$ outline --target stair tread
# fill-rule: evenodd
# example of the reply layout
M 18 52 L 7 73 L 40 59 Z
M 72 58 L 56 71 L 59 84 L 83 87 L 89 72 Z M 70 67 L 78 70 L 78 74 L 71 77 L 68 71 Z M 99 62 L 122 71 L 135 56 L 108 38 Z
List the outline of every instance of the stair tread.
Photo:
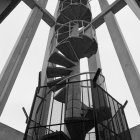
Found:
M 85 113 L 85 118 L 87 118 L 91 120 L 94 119 L 94 112 L 96 112 L 97 122 L 99 122 L 99 123 L 110 118 L 111 116 L 111 108 L 107 107 L 101 107 L 95 110 L 94 108 L 88 108 L 86 114 Z
M 77 118 L 65 118 L 65 122 L 67 123 L 66 126 L 68 131 L 70 135 L 72 140 L 78 140 L 76 139 L 85 140 L 86 133 L 87 133 L 94 127 L 94 123 L 93 121 L 89 121 L 88 119 L 80 117 L 75 117 Z
M 80 1 L 84 4 L 86 5 L 88 1 L 89 0 L 73 0 L 72 2 L 80 2 Z M 70 0 L 61 0 L 61 2 L 70 2 L 72 1 Z
M 54 99 L 62 103 L 65 103 L 66 92 L 66 88 L 62 88 L 55 96 Z
M 63 33 L 69 30 L 69 26 L 68 25 L 70 24 L 66 24 L 62 26 L 62 25 L 56 23 L 55 30 L 55 31 L 58 30 L 59 34 L 62 33 Z
M 62 42 L 69 36 L 69 32 L 65 32 L 60 34 L 59 34 L 57 38 L 58 43 Z
M 57 47 L 57 49 L 63 53 L 66 57 L 74 62 L 78 62 L 79 61 L 77 57 L 76 58 L 76 54 L 74 54 L 74 52 L 71 47 L 68 41 L 67 42 L 59 44 Z
M 50 56 L 49 61 L 49 62 L 63 66 L 69 68 L 75 66 L 74 62 L 73 62 L 61 54 L 57 52 L 55 52 Z
M 52 87 L 64 79 L 64 77 L 60 78 L 57 79 L 53 80 L 52 80 L 48 82 L 47 81 L 47 85 L 50 89 Z
M 88 57 L 88 58 L 94 54 L 96 54 L 98 45 L 97 44 L 97 43 L 94 38 L 92 39 L 85 35 L 81 35 L 80 37 L 71 37 L 66 40 L 69 41 L 74 50 L 80 60 L 80 58 Z
M 61 12 L 57 19 L 57 22 L 63 24 L 64 24 L 69 21 L 74 20 L 83 20 L 89 22 L 91 21 L 91 12 L 89 8 L 81 4 L 72 4 L 68 6 L 66 6 L 68 7 L 61 11 Z M 79 12 L 74 13 L 75 10 L 76 12 L 76 9 L 80 9 L 77 11 L 81 11 Z M 89 14 L 86 14 L 86 16 L 85 16 L 85 12 Z M 67 16 L 67 21 L 65 20 L 66 18 Z
M 47 69 L 47 77 L 50 78 L 58 77 L 67 76 L 73 71 L 67 68 L 55 67 L 48 66 Z
M 69 132 L 73 137 L 72 139 L 76 140 L 79 137 L 84 140 L 84 138 L 86 134 L 87 133 L 95 126 L 94 111 L 96 112 L 97 122 L 98 123 L 100 123 L 107 119 L 109 119 L 111 116 L 111 112 L 110 108 L 106 107 L 98 109 L 94 110 L 93 108 L 89 108 L 88 107 L 87 112 L 84 117 L 70 117 L 65 118 L 65 122 L 67 123 L 66 125 Z M 80 135 L 80 131 L 82 134 L 84 135 Z M 105 111 L 106 109 L 106 113 Z

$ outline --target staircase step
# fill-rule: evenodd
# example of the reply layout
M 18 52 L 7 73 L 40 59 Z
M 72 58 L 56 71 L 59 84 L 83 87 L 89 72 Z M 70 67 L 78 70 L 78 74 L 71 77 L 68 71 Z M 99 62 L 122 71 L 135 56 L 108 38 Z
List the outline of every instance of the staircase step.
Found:
M 62 6 L 63 6 L 61 10 L 62 10 L 68 6 L 71 2 L 70 0 L 65 1 L 63 0 L 60 1 L 64 1 Z
M 81 2 L 85 5 L 87 5 L 88 1 L 89 0 L 81 0 Z
M 94 120 L 95 114 L 94 114 L 96 111 L 96 115 L 97 123 L 100 123 L 112 117 L 111 114 L 111 108 L 107 107 L 100 107 L 100 108 L 95 110 L 92 108 L 90 108 L 88 109 L 86 115 L 85 113 L 85 118 L 88 118 L 90 120 Z
M 66 93 L 66 87 L 62 88 L 55 96 L 54 99 L 58 101 L 58 102 L 65 103 Z
M 68 7 L 64 9 L 61 13 L 67 17 L 70 21 L 72 20 L 76 20 L 75 14 L 72 7 L 73 7 L 73 5 L 69 5 Z
M 72 0 L 72 3 L 80 3 L 80 2 L 84 4 L 85 6 L 87 4 L 88 0 Z M 61 0 L 62 2 L 67 3 L 69 3 L 67 2 L 71 3 L 71 0 Z
M 99 132 L 100 135 L 103 140 L 132 140 L 130 134 L 129 130 L 126 130 L 122 132 L 122 130 L 120 133 L 116 132 L 118 133 L 114 132 L 115 131 L 107 127 L 104 127 L 101 123 L 99 128 L 100 134 Z
M 63 132 L 61 131 L 56 131 L 58 132 L 54 132 L 46 135 L 41 138 L 40 140 L 70 140 L 68 136 Z
M 57 84 L 54 90 L 52 91 L 57 91 L 64 87 L 65 87 L 66 83 L 66 80 L 63 80 L 61 83 Z
M 62 24 L 64 24 L 70 21 L 67 17 L 60 13 L 60 15 L 58 17 L 56 22 Z
M 73 128 L 68 128 L 68 129 L 71 133 L 75 133 L 72 131 L 76 131 L 78 130 L 73 130 L 74 128 L 81 129 L 82 132 L 86 134 L 87 133 L 95 126 L 95 114 L 94 114 L 96 111 L 97 123 L 100 123 L 104 121 L 105 120 L 109 119 L 111 116 L 111 112 L 110 108 L 106 107 L 98 109 L 94 110 L 93 108 L 87 107 L 85 104 L 83 108 L 83 109 L 87 111 L 84 111 L 85 116 L 84 114 L 84 116 L 80 118 L 81 117 L 77 118 L 66 118 L 65 121 L 69 123 L 72 123 L 77 121 L 77 122 L 81 120 L 81 121 L 84 120 L 81 125 L 82 125 L 84 126 L 80 126 L 80 124 L 76 124 L 78 125 L 74 124 L 68 125 L 68 127 L 72 127 Z
M 56 26 L 55 26 L 55 30 L 57 30 L 58 36 L 57 36 L 57 40 L 59 44 L 61 41 L 63 42 L 69 35 L 73 27 L 73 23 L 71 23 L 71 25 L 69 25 L 69 23 L 67 23 L 63 25 L 60 25 L 60 24 L 56 24 Z M 69 27 L 70 26 L 70 27 Z M 70 31 L 69 31 L 70 30 Z
M 49 62 L 63 66 L 69 68 L 75 66 L 74 62 L 73 62 L 61 54 L 57 52 L 54 52 L 49 59 Z
M 69 41 L 71 45 L 72 46 L 74 51 L 79 59 L 81 58 L 88 57 L 88 58 L 94 54 L 96 54 L 98 46 L 96 40 L 94 38 L 92 39 L 85 35 L 81 35 L 80 37 L 71 37 L 67 39 L 68 43 Z
M 52 80 L 48 82 L 47 81 L 47 86 L 50 88 L 54 86 L 58 83 L 64 79 L 64 77 L 60 78 L 57 79 L 53 80 Z
M 50 78 L 60 77 L 65 76 L 67 76 L 73 71 L 67 68 L 55 67 L 48 66 L 50 67 L 47 67 L 47 77 Z
M 84 117 L 79 117 L 75 118 L 73 117 L 65 118 L 65 122 L 67 123 L 66 126 L 68 130 L 68 131 L 70 134 L 71 137 L 72 135 L 72 140 L 78 140 L 76 139 L 85 140 L 85 136 L 87 132 L 88 133 L 95 125 L 95 114 L 94 114 L 96 111 L 96 119 L 97 123 L 100 123 L 104 121 L 105 120 L 109 119 L 111 116 L 111 112 L 110 108 L 106 107 L 98 109 L 94 110 L 93 108 L 88 108 L 86 113 Z M 86 106 L 85 107 L 86 109 Z
M 88 120 L 88 119 L 80 117 L 77 117 L 73 118 L 66 118 L 65 121 L 67 123 L 66 126 L 68 131 L 70 135 L 72 140 L 79 140 L 77 139 L 81 140 L 85 140 L 86 133 L 90 132 L 88 131 L 90 130 L 94 127 L 94 123 L 93 122 Z
M 59 34 L 57 38 L 58 43 L 62 42 L 69 36 L 69 32 L 65 32 L 60 34 Z
M 91 14 L 90 9 L 81 7 L 80 10 L 80 12 L 82 19 L 88 22 L 91 22 Z
M 62 33 L 67 32 L 65 31 L 69 31 L 69 23 L 63 25 L 63 26 L 58 23 L 59 24 L 56 23 L 55 27 L 55 31 L 58 30 L 59 34 Z
M 83 20 L 89 22 L 91 21 L 91 13 L 90 9 L 85 6 L 81 4 L 73 4 L 68 6 L 67 5 L 67 9 L 66 7 L 65 9 L 61 11 L 60 15 L 58 17 L 56 22 L 58 23 L 65 24 L 65 23 L 70 21 L 73 20 Z M 86 13 L 89 13 L 87 14 L 86 15 L 85 17 L 85 12 Z M 79 11 L 77 12 L 74 11 Z M 67 18 L 67 22 L 66 20 Z
M 57 46 L 57 49 L 62 52 L 62 55 L 63 53 L 66 57 L 74 62 L 78 62 L 79 60 L 76 56 L 76 55 L 72 49 L 69 42 L 64 42 L 66 43 L 62 43 Z
M 50 87 L 48 88 L 53 88 L 51 87 L 55 85 L 55 89 L 54 87 L 53 90 L 54 92 L 61 89 L 61 88 L 65 87 L 66 83 L 66 81 L 67 80 L 63 79 L 67 77 L 61 77 L 63 78 L 59 78 L 55 80 L 50 81 L 46 84 Z

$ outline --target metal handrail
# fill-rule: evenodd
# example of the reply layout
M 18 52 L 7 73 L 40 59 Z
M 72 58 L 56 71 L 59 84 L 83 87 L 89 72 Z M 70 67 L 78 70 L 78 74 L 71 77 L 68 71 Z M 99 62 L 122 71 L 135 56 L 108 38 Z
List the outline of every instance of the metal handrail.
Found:
M 91 72 L 86 72 L 80 73 L 73 75 L 69 76 L 65 78 L 61 81 L 54 85 L 47 93 L 47 94 L 45 94 L 44 98 L 46 98 L 49 93 L 53 91 L 55 89 L 56 85 L 60 84 L 65 81 L 70 79 L 71 78 L 85 74 L 94 74 L 97 72 L 93 72 L 89 71 Z M 36 115 L 38 112 L 40 107 L 43 102 L 43 100 L 40 101 L 42 102 L 40 102 L 36 111 Z M 105 80 L 105 79 L 103 75 L 101 73 L 100 75 L 103 79 L 103 83 Z M 36 122 L 36 117 L 35 120 Z M 83 81 L 82 79 L 81 81 Z M 102 83 L 101 82 L 101 84 L 102 84 Z
M 77 24 L 74 22 L 78 22 L 76 23 L 80 22 L 81 22 L 81 23 L 83 26 L 83 28 L 79 31 L 79 35 L 83 35 L 82 34 L 84 35 L 85 31 L 84 33 L 85 29 L 84 24 L 90 25 L 89 24 L 89 22 L 82 20 L 73 20 L 64 24 L 56 23 L 56 24 L 60 25 L 60 26 L 55 32 L 51 40 L 51 44 L 52 44 L 54 39 L 56 38 L 56 41 L 57 41 L 58 35 L 61 35 L 65 33 L 73 31 L 72 30 L 72 29 L 67 31 L 63 33 L 58 33 L 59 31 L 60 30 L 64 27 L 69 27 L 71 23 L 73 24 Z M 69 35 L 68 37 L 67 37 L 58 43 L 59 42 L 56 42 L 56 45 L 56 46 L 60 45 L 70 37 Z M 50 52 L 51 54 L 56 47 L 54 47 L 54 49 Z M 71 27 L 74 27 L 74 25 L 72 26 L 71 24 Z M 93 29 L 92 23 L 91 26 Z
M 78 22 L 89 24 L 90 22 L 83 20 L 72 20 L 63 24 L 59 23 L 55 23 L 57 24 L 61 26 L 61 27 L 60 27 L 56 30 L 59 30 L 63 27 L 65 26 L 69 27 L 70 23 L 73 23 L 74 25 L 74 21 L 75 22 L 79 23 Z M 75 27 L 73 26 L 72 26 L 70 27 Z M 84 25 L 83 23 L 82 25 Z M 68 23 L 68 26 L 67 25 Z
M 44 98 L 46 98 L 46 97 L 50 92 L 54 92 L 55 88 L 57 85 L 61 85 L 61 84 L 65 86 L 66 84 L 70 84 L 75 82 L 79 82 L 90 81 L 92 80 L 87 78 L 89 78 L 91 74 L 95 74 L 95 72 L 82 72 L 84 73 L 80 73 L 73 75 L 69 76 L 65 78 L 53 86 L 49 90 L 45 95 Z M 65 123 L 61 122 L 60 123 L 52 124 L 51 123 L 48 125 L 38 125 L 34 124 L 36 125 L 32 127 L 32 126 L 28 128 L 31 129 L 36 129 L 33 131 L 37 133 L 38 129 L 42 127 L 49 127 L 48 131 L 49 129 L 50 131 L 50 126 L 53 126 L 60 125 L 60 126 L 67 123 L 63 122 Z M 77 76 L 84 75 L 85 73 L 86 75 L 88 74 L 90 75 L 85 78 L 87 80 L 73 81 L 69 80 Z M 108 101 L 111 102 L 112 102 L 112 101 L 117 103 L 118 106 L 119 104 L 119 108 L 117 110 L 122 106 L 118 101 L 117 101 L 110 95 L 105 91 L 105 92 L 103 91 L 103 94 L 104 92 L 106 96 L 105 97 L 105 98 L 109 98 L 112 99 Z M 40 116 L 37 116 L 38 114 L 38 110 L 39 112 L 40 107 L 44 101 L 48 101 L 46 100 L 41 100 L 40 104 L 38 106 L 37 111 L 36 109 L 36 117 L 38 117 Z M 41 84 L 38 88 L 46 87 L 45 88 L 48 86 L 41 86 Z M 111 110 L 115 108 L 113 108 L 114 106 L 113 104 L 113 107 L 110 106 L 110 102 L 109 104 L 109 108 L 110 107 L 112 108 Z M 99 86 L 97 83 L 97 93 L 98 91 L 98 86 Z M 104 78 L 103 74 L 102 76 L 101 74 L 102 78 Z M 93 108 L 95 105 L 96 104 L 93 104 Z M 65 81 L 66 81 L 66 83 L 62 83 Z M 35 118 L 35 121 L 37 121 L 36 119 L 38 118 Z M 113 115 L 113 111 L 111 114 Z M 98 123 L 99 125 L 102 123 Z M 108 127 L 107 125 L 104 127 Z M 100 93 L 101 95 L 102 93 L 102 92 Z M 99 106 L 102 107 L 102 106 L 103 105 Z M 117 113 L 116 110 L 115 113 Z M 104 104 L 105 106 L 105 101 Z M 91 84 L 93 84 L 92 82 Z M 90 86 L 89 88 L 91 88 Z M 107 121 L 108 123 L 108 120 Z M 115 135 L 115 132 L 114 133 Z
M 74 0 L 66 1 L 68 0 L 64 0 L 64 2 L 63 0 L 61 4 L 62 6 L 63 7 L 63 3 L 68 3 L 70 4 L 65 7 L 65 8 L 61 8 L 60 12 L 61 11 L 62 11 L 66 9 L 69 5 L 76 5 L 80 4 L 88 8 L 89 8 L 88 5 L 89 4 L 91 0 L 87 0 L 87 4 L 85 5 L 86 4 L 82 4 L 84 3 L 80 0 L 80 2 L 74 2 L 76 3 L 72 2 Z

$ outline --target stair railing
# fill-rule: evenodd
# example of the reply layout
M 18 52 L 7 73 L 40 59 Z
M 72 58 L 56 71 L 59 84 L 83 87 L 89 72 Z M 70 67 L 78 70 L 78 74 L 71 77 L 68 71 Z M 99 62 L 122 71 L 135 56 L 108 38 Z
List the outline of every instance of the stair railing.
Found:
M 127 123 L 122 121 L 124 118 L 123 114 L 120 112 L 118 113 L 119 117 L 116 118 L 114 123 L 113 115 L 115 117 L 114 114 L 115 115 L 120 107 L 122 107 L 122 105 L 117 101 L 102 88 L 98 85 L 96 83 L 96 87 L 93 88 L 92 85 L 92 80 L 88 79 L 90 78 L 90 74 L 94 74 L 95 76 L 95 72 L 88 72 L 86 73 L 78 74 L 71 76 L 70 76 L 59 82 L 54 86 L 50 89 L 44 97 L 45 98 L 48 94 L 52 93 L 54 97 L 55 93 L 53 92 L 56 86 L 58 86 L 62 84 L 66 79 L 68 80 L 64 85 L 64 86 L 72 84 L 73 82 L 69 81 L 69 79 L 74 78 L 72 77 L 83 75 L 85 74 L 86 78 L 85 80 L 77 81 L 74 82 L 80 82 L 81 88 L 81 92 L 82 96 L 83 96 L 81 100 L 82 104 L 81 104 L 82 106 L 84 102 L 87 106 L 87 107 L 91 107 L 93 104 L 93 108 L 97 111 L 95 111 L 97 124 L 98 129 L 100 129 L 101 125 L 103 125 L 112 130 L 114 133 L 119 134 L 123 131 L 125 126 L 126 128 Z M 31 128 L 35 130 L 34 133 L 37 134 L 39 130 L 38 129 L 42 127 L 46 127 L 48 129 L 48 133 L 50 133 L 50 127 L 52 127 L 56 125 L 59 125 L 60 130 L 62 130 L 62 125 L 66 124 L 63 121 L 62 117 L 64 113 L 64 107 L 62 104 L 61 111 L 61 115 L 60 122 L 56 124 L 52 124 L 51 121 L 51 119 L 49 125 L 43 126 L 39 124 L 40 123 L 36 121 L 39 119 L 35 119 L 36 125 L 35 127 L 27 128 L 31 129 Z M 98 116 L 103 116 L 102 112 L 106 111 L 104 109 L 105 107 L 108 115 L 109 111 L 111 114 L 109 117 L 105 115 L 105 121 L 100 122 L 103 119 Z M 42 98 L 42 100 L 38 106 L 38 107 L 36 114 L 40 111 L 37 111 L 40 110 L 42 108 L 43 102 L 46 102 L 46 100 L 43 100 Z M 93 103 L 89 103 L 90 101 L 91 95 L 87 95 L 90 93 L 94 94 L 92 98 L 93 100 Z M 84 101 L 84 95 L 85 93 L 88 98 L 88 101 Z M 37 93 L 38 93 L 40 88 L 45 88 L 40 86 L 40 87 L 37 88 Z M 111 138 L 113 136 L 112 132 L 109 132 Z M 95 104 L 94 102 L 96 102 L 98 101 L 99 102 Z M 101 109 L 101 112 L 99 112 L 99 109 Z M 82 114 L 84 114 L 84 111 L 82 110 L 83 111 Z M 53 115 L 50 115 L 50 119 L 51 117 Z M 99 135 L 101 134 L 98 131 Z M 95 98 L 96 100 L 96 101 L 93 99 Z M 53 111 L 53 107 L 51 107 L 52 109 Z M 54 101 L 52 101 L 53 104 L 54 102 Z M 94 92 L 92 90 L 94 89 Z M 55 99 L 53 97 L 53 100 Z M 117 130 L 117 131 L 114 130 L 118 129 Z M 90 83 L 91 81 L 91 85 Z M 127 128 L 128 130 L 128 127 Z M 95 97 L 96 96 L 96 98 Z
M 64 24 L 59 24 L 60 26 L 55 32 L 52 38 L 52 40 L 57 39 L 56 40 L 57 42 L 56 43 L 56 47 L 61 44 L 65 42 L 71 35 L 72 27 L 73 29 L 74 25 L 78 23 L 82 25 L 80 26 L 83 27 L 90 24 L 89 23 L 89 22 L 82 20 L 73 20 Z M 59 36 L 65 34 L 65 33 L 69 33 L 69 35 L 64 38 L 64 39 L 59 42 L 57 41 Z M 85 35 L 85 28 L 82 28 L 79 32 L 81 36 L 82 34 Z M 65 27 L 68 27 L 68 30 L 64 31 L 63 33 L 59 31 Z M 92 23 L 90 26 L 93 28 Z M 94 35 L 92 36 L 95 36 L 95 32 Z M 52 42 L 54 41 L 52 41 L 50 41 Z
M 35 95 L 34 97 L 32 106 L 31 111 L 29 117 L 28 123 L 26 129 L 25 135 L 24 136 L 24 140 L 27 140 L 27 138 L 29 131 L 29 130 L 33 129 L 32 130 L 34 129 L 33 133 L 35 133 L 35 136 L 36 134 L 39 130 L 37 129 L 42 127 L 46 128 L 47 125 L 43 126 L 41 126 L 40 122 L 36 121 L 38 120 L 38 115 L 37 115 L 39 112 L 39 111 L 42 107 L 43 103 L 47 101 L 46 99 L 47 95 L 54 91 L 54 90 L 56 87 L 57 86 L 62 84 L 63 82 L 76 76 L 79 76 L 85 74 L 91 74 L 95 75 L 95 72 L 83 72 L 85 73 L 81 73 L 70 76 L 65 78 L 61 81 L 59 82 L 50 89 L 48 91 L 44 96 L 43 98 L 38 95 L 40 91 L 40 89 L 44 89 L 43 88 L 47 89 L 48 87 L 49 86 L 44 86 L 38 85 L 38 87 L 36 89 Z M 39 103 L 37 108 L 36 110 L 36 114 L 35 120 L 33 120 L 35 124 L 35 126 L 32 126 L 31 123 L 31 119 L 34 111 L 35 103 L 37 99 L 37 98 L 41 99 L 40 103 Z M 101 75 L 102 82 L 104 82 L 104 77 L 105 76 Z M 69 82 L 64 85 L 64 86 L 68 84 L 69 84 Z M 32 137 L 32 140 L 34 136 L 35 137 L 33 134 Z M 41 120 L 40 118 L 39 120 Z M 48 130 L 50 130 L 49 128 Z
M 118 136 L 119 140 L 123 140 L 127 137 L 129 138 L 126 140 L 131 140 L 131 138 L 128 126 L 125 115 L 123 109 L 124 107 L 116 100 L 101 87 L 98 85 L 97 84 L 95 85 L 92 84 L 92 93 L 93 104 L 96 111 L 95 110 L 96 121 L 97 123 L 95 127 L 96 129 L 97 127 L 96 132 L 96 137 L 97 135 L 99 140 L 101 139 L 101 137 L 105 139 L 103 140 L 108 140 L 108 139 L 112 140 L 113 139 L 118 140 L 117 138 Z M 101 116 L 105 117 L 104 118 L 104 121 L 103 119 Z

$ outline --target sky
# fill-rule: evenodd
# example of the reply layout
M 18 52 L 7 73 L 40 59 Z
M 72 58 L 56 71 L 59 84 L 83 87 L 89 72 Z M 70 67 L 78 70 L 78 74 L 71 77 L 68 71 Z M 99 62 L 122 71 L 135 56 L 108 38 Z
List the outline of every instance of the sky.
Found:
M 26 118 L 22 110 L 22 106 L 26 109 L 28 114 L 29 114 L 36 86 L 37 86 L 38 74 L 42 67 L 49 31 L 50 27 L 43 21 L 41 21 L 32 43 L 20 71 L 17 79 L 9 97 L 8 101 L 0 118 L 0 122 L 10 126 L 24 133 L 26 125 L 25 122 Z M 107 29 L 106 24 L 102 24 L 96 31 L 100 56 L 101 59 L 102 71 L 106 81 L 107 87 L 108 92 L 116 99 L 123 104 L 128 99 L 128 103 L 125 109 L 125 111 L 129 126 L 130 127 L 140 124 L 140 118 L 138 114 L 133 100 L 128 86 L 124 76 L 119 62 Z M 31 9 L 22 2 L 21 2 L 8 17 L 0 26 L 0 73 L 22 29 L 31 11 Z M 128 6 L 125 7 L 115 15 L 115 16 L 121 29 L 126 41 L 137 67 L 140 73 L 140 54 L 139 56 L 140 49 L 139 44 L 140 28 L 140 22 Z M 93 18 L 98 15 L 101 11 L 97 0 L 90 1 Z M 46 8 L 52 15 L 54 14 L 55 6 L 58 0 L 49 0 Z M 107 0 L 110 4 L 116 0 Z M 83 64 L 85 63 L 83 59 Z M 84 72 L 84 66 L 83 69 Z

